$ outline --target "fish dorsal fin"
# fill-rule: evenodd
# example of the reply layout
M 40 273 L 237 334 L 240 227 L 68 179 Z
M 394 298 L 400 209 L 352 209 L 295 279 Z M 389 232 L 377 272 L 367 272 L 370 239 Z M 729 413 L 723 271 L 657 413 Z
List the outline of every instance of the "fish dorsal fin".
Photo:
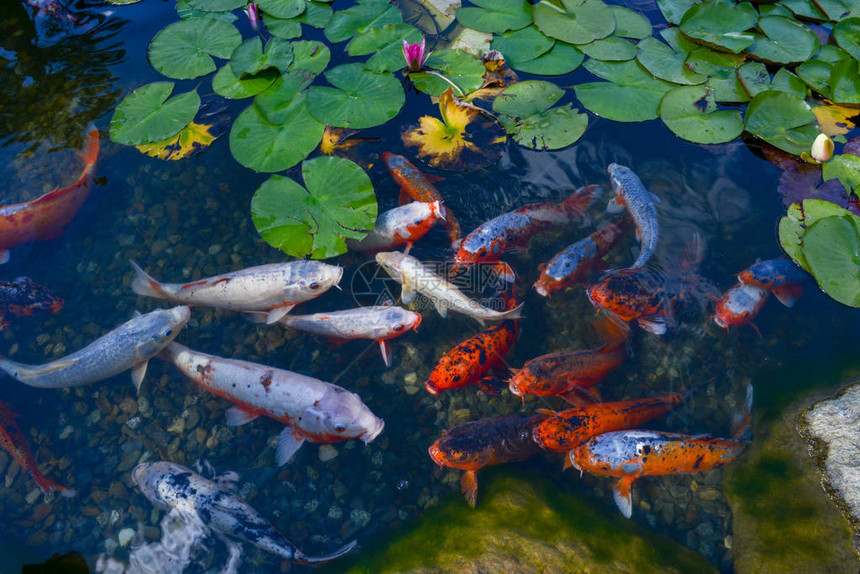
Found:
M 131 378 L 137 392 L 139 394 L 141 385 L 146 373 L 148 365 L 148 360 L 137 363 L 133 366 L 131 370 Z
M 132 314 L 132 318 L 136 318 L 140 316 L 141 316 L 141 314 L 138 310 L 134 310 Z
M 632 515 L 632 484 L 635 478 L 631 477 L 621 477 L 613 487 L 613 499 L 624 517 L 629 519 Z
M 298 450 L 306 440 L 304 436 L 298 430 L 293 427 L 288 425 L 280 432 L 276 450 L 276 461 L 278 466 L 282 466 L 288 462 Z
M 229 426 L 240 426 L 248 423 L 256 419 L 259 415 L 249 409 L 239 406 L 232 406 L 225 412 L 226 420 L 226 424 Z
M 472 508 L 476 508 L 478 486 L 477 477 L 477 471 L 469 470 L 463 473 L 460 480 L 460 484 L 461 490 L 467 502 Z
M 287 315 L 290 311 L 295 305 L 283 305 L 272 309 L 269 311 L 266 317 L 266 324 L 272 324 L 277 322 Z
M 17 373 L 31 376 L 35 376 L 49 373 L 61 370 L 73 366 L 78 360 L 78 358 L 65 359 L 61 359 L 42 366 L 34 366 L 24 365 L 16 366 Z
M 639 326 L 645 330 L 656 335 L 661 335 L 665 334 L 667 330 L 667 326 L 664 318 L 659 316 L 654 316 L 646 318 L 641 318 L 637 319 Z

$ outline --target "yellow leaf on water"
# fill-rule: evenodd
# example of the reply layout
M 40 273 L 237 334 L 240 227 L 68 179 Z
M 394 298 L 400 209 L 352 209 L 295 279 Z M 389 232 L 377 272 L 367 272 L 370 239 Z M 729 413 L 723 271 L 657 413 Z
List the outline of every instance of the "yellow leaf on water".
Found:
M 860 109 L 833 104 L 829 104 L 815 107 L 813 109 L 819 124 L 819 130 L 831 137 L 842 134 L 846 134 L 856 125 L 853 119 L 860 114 Z
M 136 145 L 137 149 L 147 155 L 164 160 L 177 160 L 186 158 L 201 152 L 211 144 L 218 136 L 213 134 L 213 126 L 192 122 L 176 135 L 156 143 Z

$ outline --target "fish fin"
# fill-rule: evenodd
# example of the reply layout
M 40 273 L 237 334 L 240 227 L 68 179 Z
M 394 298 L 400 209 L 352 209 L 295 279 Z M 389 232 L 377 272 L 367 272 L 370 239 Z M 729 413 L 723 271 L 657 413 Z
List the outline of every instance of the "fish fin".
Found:
M 523 318 L 522 314 L 522 310 L 524 306 L 523 302 L 512 309 L 510 309 L 502 313 L 501 314 L 502 318 L 507 319 L 519 319 Z
M 770 290 L 776 298 L 786 307 L 793 307 L 797 300 L 802 294 L 804 288 L 800 285 L 782 285 L 784 286 L 774 287 Z
M 56 482 L 40 474 L 34 474 L 33 477 L 38 487 L 42 492 L 43 494 L 47 495 L 51 492 L 56 492 L 66 498 L 70 498 L 76 496 L 76 491 L 71 488 L 63 486 Z
M 489 396 L 500 396 L 501 392 L 500 388 L 501 384 L 495 376 L 486 376 L 476 381 L 477 387 L 483 392 Z
M 414 242 L 410 241 L 406 243 L 403 252 L 404 255 L 408 255 L 413 245 L 413 243 Z
M 274 308 L 269 311 L 266 316 L 266 324 L 272 324 L 277 322 L 287 315 L 290 311 L 295 305 L 291 304 L 286 304 Z
M 574 466 L 571 460 L 569 455 L 565 455 L 564 458 L 563 467 L 562 472 L 564 472 L 568 469 L 573 467 Z
M 139 266 L 133 260 L 128 260 L 135 273 L 135 276 L 131 283 L 131 287 L 134 292 L 139 295 L 156 298 L 167 298 L 167 294 L 164 290 L 161 284 L 150 276 Z
M 249 409 L 244 408 L 240 406 L 232 406 L 226 410 L 225 414 L 227 426 L 240 426 L 248 423 L 256 419 L 259 415 Z
M 656 195 L 652 192 L 649 192 L 649 194 L 652 200 L 655 204 L 659 204 L 662 203 L 661 199 Z
M 137 363 L 131 369 L 131 379 L 135 386 L 137 393 L 139 394 L 141 385 L 146 373 L 148 365 L 148 360 Z
M 423 177 L 428 181 L 432 183 L 437 183 L 445 180 L 445 178 L 443 177 L 427 173 L 423 173 Z
M 753 400 L 753 388 L 751 384 L 747 385 L 744 407 L 744 411 L 736 414 L 732 422 L 731 433 L 732 438 L 739 440 L 751 440 L 752 436 L 752 416 L 751 412 Z
M 540 408 L 535 411 L 539 414 L 543 414 L 549 416 L 555 416 L 557 413 L 557 411 L 549 409 L 544 408 Z
M 579 189 L 570 197 L 562 202 L 562 206 L 568 213 L 581 214 L 600 194 L 601 187 L 597 185 L 589 185 Z
M 629 325 L 619 317 L 612 312 L 600 310 L 595 320 L 593 326 L 598 333 L 605 342 L 608 348 L 615 348 L 625 343 L 630 331 Z
M 620 478 L 614 486 L 613 489 L 613 499 L 624 517 L 630 519 L 632 515 L 632 484 L 635 478 L 626 476 Z
M 622 212 L 625 208 L 624 202 L 620 197 L 616 196 L 609 200 L 606 209 L 607 213 L 613 214 Z
M 391 345 L 389 340 L 384 339 L 377 341 L 380 347 L 380 351 L 384 362 L 387 368 L 391 366 Z
M 405 283 L 402 285 L 401 296 L 401 301 L 407 305 L 413 301 L 417 295 L 417 291 L 412 288 Z
M 401 188 L 399 193 L 398 200 L 399 205 L 405 205 L 412 202 L 413 200 L 409 194 L 402 188 Z
M 74 358 L 68 359 L 68 358 L 52 362 L 47 365 L 33 367 L 25 365 L 16 365 L 16 369 L 19 374 L 28 375 L 27 371 L 31 371 L 30 375 L 50 373 L 62 369 L 69 367 L 74 364 L 80 359 Z
M 498 261 L 492 264 L 492 269 L 495 275 L 501 280 L 507 283 L 516 283 L 516 274 L 508 263 L 500 261 Z
M 478 486 L 477 477 L 477 471 L 468 470 L 463 473 L 460 480 L 460 488 L 467 502 L 472 508 L 476 508 Z
M 598 391 L 586 388 L 579 385 L 575 385 L 572 389 L 564 393 L 557 395 L 558 396 L 575 407 L 586 406 L 601 402 L 601 398 Z
M 642 329 L 657 335 L 662 335 L 666 333 L 667 327 L 664 319 L 659 316 L 654 316 L 647 318 L 638 318 L 637 321 Z
M 269 313 L 265 312 L 252 311 L 248 311 L 243 313 L 248 320 L 248 321 L 255 324 L 266 324 Z
M 11 258 L 9 250 L 0 250 L 0 264 L 4 264 L 8 262 Z
M 280 432 L 276 450 L 276 460 L 278 466 L 282 466 L 288 462 L 299 449 L 306 440 L 302 434 L 291 426 L 287 426 Z
M 357 541 L 353 540 L 339 549 L 327 555 L 314 557 L 306 555 L 300 549 L 295 549 L 292 560 L 300 564 L 312 565 L 329 561 L 340 557 L 350 552 L 357 545 Z
M 441 300 L 433 299 L 433 303 L 435 308 L 442 318 L 447 318 L 448 309 Z

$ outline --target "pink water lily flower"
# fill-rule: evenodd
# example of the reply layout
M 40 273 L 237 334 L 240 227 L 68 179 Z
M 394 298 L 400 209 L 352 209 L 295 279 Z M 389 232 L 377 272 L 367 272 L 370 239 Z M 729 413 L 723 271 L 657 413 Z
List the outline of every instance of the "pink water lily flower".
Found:
M 258 30 L 259 24 L 259 9 L 256 3 L 249 3 L 245 11 L 249 19 L 250 24 L 253 30 Z
M 418 43 L 411 44 L 404 39 L 403 42 L 402 50 L 405 61 L 409 71 L 416 72 L 421 71 L 428 55 L 425 55 L 425 40 L 423 37 L 419 45 Z

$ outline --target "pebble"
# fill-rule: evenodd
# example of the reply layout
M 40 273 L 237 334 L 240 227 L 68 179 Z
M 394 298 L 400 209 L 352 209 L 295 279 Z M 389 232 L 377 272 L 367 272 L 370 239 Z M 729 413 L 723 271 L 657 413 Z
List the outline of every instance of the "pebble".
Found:
M 129 545 L 135 534 L 134 530 L 130 528 L 123 528 L 118 534 L 118 543 L 120 547 L 125 547 Z
M 408 385 L 415 385 L 418 379 L 417 373 L 415 372 L 410 372 L 404 376 L 404 382 Z
M 138 410 L 138 405 L 136 400 L 130 397 L 126 397 L 120 404 L 119 408 L 123 412 L 130 416 L 134 416 Z
M 117 471 L 124 472 L 129 470 L 136 465 L 140 457 L 141 452 L 139 450 L 135 450 L 135 451 L 124 454 L 118 466 L 117 467 Z
M 322 444 L 318 450 L 318 454 L 320 461 L 325 462 L 333 459 L 338 456 L 338 452 L 336 448 L 329 444 Z
M 372 517 L 370 513 L 362 509 L 353 509 L 350 513 L 350 520 L 360 528 L 364 527 L 370 522 Z
M 112 554 L 116 551 L 120 544 L 115 540 L 110 538 L 104 541 L 105 552 L 108 554 Z
M 71 425 L 67 425 L 63 430 L 58 436 L 58 437 L 61 441 L 66 439 L 73 434 L 75 428 Z
M 26 495 L 25 499 L 27 503 L 31 505 L 35 503 L 40 497 L 43 493 L 37 488 L 35 488 Z

